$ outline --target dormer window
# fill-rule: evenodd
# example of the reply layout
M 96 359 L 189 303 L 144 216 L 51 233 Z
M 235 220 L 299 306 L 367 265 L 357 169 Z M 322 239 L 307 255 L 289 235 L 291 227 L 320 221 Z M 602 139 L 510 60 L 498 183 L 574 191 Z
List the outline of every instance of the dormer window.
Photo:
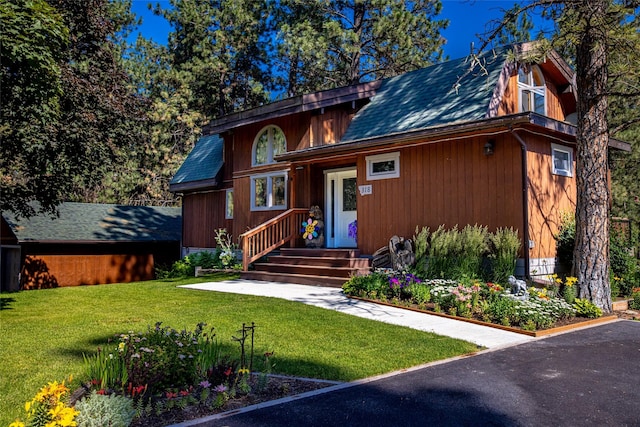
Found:
M 521 66 L 518 71 L 518 85 L 520 112 L 532 111 L 546 116 L 546 110 L 545 95 L 546 91 L 544 78 L 539 67 L 535 65 L 530 66 Z
M 252 165 L 255 166 L 270 164 L 275 163 L 274 158 L 275 156 L 286 152 L 286 140 L 284 134 L 280 128 L 276 126 L 271 125 L 262 129 L 256 138 L 254 142 L 252 153 Z

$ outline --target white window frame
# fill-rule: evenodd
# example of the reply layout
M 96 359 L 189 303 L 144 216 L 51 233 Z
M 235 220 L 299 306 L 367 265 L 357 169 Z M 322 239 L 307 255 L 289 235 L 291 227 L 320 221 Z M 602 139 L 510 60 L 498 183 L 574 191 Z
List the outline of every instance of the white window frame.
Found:
M 366 156 L 366 180 L 376 180 L 396 178 L 400 178 L 400 152 L 391 152 L 393 153 L 388 153 L 376 155 Z M 394 171 L 374 172 L 373 168 L 376 163 L 388 162 L 393 160 L 394 164 Z
M 255 175 L 250 176 L 251 186 L 251 210 L 254 211 L 283 210 L 287 209 L 288 197 L 288 175 L 287 171 L 279 171 L 275 172 Z M 256 179 L 267 178 L 267 183 L 266 206 L 256 206 L 255 192 L 256 190 L 255 185 Z M 272 193 L 273 183 L 273 179 L 276 177 L 284 177 L 284 205 L 274 205 L 274 198 Z
M 225 219 L 233 219 L 234 214 L 233 210 L 234 208 L 233 193 L 233 189 L 227 189 L 225 193 Z
M 275 132 L 281 132 L 284 138 L 285 153 L 287 149 L 287 145 L 286 138 L 282 129 L 277 126 L 273 125 L 267 125 L 260 130 L 255 137 L 254 142 L 252 148 L 252 154 L 251 162 L 252 166 L 260 166 L 267 165 L 275 163 L 273 145 L 274 139 L 273 137 Z M 258 142 L 260 138 L 265 132 L 268 132 L 267 152 L 266 159 L 265 163 L 256 163 L 256 151 Z
M 573 177 L 573 148 L 565 146 L 551 143 L 552 157 L 552 174 L 559 175 L 569 177 Z M 556 153 L 560 153 L 567 154 L 568 158 L 568 169 L 561 169 L 556 167 Z
M 518 74 L 518 110 L 521 112 L 534 112 L 540 114 L 547 115 L 547 106 L 546 83 L 543 73 L 537 65 L 531 65 L 528 69 L 521 66 L 520 69 L 527 73 L 530 84 L 521 82 Z M 544 112 L 535 111 L 535 95 L 542 95 L 544 102 Z M 531 96 L 528 108 L 529 109 L 523 110 L 523 92 L 527 91 L 530 92 L 532 96 Z M 536 86 L 535 83 L 534 74 L 538 74 L 542 81 L 542 86 Z

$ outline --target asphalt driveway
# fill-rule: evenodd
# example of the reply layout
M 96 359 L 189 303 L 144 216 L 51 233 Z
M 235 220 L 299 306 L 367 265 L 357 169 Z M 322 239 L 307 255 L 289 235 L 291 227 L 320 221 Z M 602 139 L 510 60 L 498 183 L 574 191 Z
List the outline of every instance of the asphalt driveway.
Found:
M 287 403 L 213 420 L 199 425 L 239 427 L 260 426 L 494 426 L 640 426 L 640 321 L 618 321 L 603 325 L 534 341 L 384 378 L 379 380 Z M 393 349 L 389 349 L 382 357 L 393 357 Z

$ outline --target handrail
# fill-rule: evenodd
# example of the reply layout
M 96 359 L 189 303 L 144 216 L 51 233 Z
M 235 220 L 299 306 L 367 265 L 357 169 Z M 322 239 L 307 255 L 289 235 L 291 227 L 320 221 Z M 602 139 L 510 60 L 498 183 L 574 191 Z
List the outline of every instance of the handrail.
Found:
M 286 211 L 279 215 L 240 235 L 240 245 L 242 249 L 243 257 L 243 271 L 247 271 L 250 264 L 256 260 L 297 237 L 300 233 L 301 222 L 308 216 L 308 209 L 302 208 L 294 208 Z

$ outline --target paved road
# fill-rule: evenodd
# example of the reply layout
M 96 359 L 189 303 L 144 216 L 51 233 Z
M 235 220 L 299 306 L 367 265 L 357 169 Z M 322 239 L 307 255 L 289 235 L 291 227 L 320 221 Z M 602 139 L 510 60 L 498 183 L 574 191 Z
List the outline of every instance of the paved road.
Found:
M 258 426 L 360 426 L 364 427 L 381 426 L 640 426 L 640 321 L 620 321 L 538 340 L 516 346 L 482 353 L 478 355 L 393 376 L 344 389 L 203 423 L 201 426 L 253 427 Z M 382 357 L 394 357 L 391 349 Z

